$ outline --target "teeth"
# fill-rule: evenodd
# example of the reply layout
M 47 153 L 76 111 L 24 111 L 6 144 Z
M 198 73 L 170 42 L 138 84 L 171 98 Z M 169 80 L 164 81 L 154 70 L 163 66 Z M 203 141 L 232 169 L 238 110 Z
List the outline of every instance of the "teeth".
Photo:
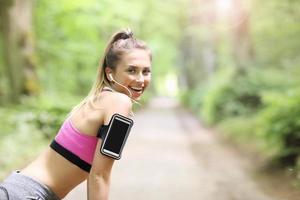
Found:
M 138 91 L 142 90 L 142 88 L 130 87 L 134 90 L 140 90 Z

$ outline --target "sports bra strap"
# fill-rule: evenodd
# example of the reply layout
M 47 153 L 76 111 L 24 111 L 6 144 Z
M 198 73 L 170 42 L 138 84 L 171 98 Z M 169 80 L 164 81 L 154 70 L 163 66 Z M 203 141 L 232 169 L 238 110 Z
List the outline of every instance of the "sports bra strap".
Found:
M 104 87 L 102 90 L 102 93 L 104 91 L 108 91 L 113 92 L 113 90 L 112 89 L 108 87 Z
M 97 135 L 97 137 L 102 139 L 103 141 L 106 136 L 109 126 L 110 125 L 102 125 L 99 129 Z

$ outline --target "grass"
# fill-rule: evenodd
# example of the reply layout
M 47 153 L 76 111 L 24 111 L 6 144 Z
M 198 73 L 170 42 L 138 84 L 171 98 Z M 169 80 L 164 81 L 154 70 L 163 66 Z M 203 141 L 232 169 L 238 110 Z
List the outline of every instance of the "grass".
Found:
M 1 120 L 0 129 L 1 130 L 0 135 L 0 181 L 12 171 L 16 170 L 21 168 L 38 154 L 49 142 L 44 136 L 30 121 L 30 117 L 34 114 L 29 111 L 25 109 L 20 109 L 20 107 L 10 107 L 6 108 L 0 108 L 0 115 Z
M 42 134 L 35 130 L 25 125 L 24 126 L 18 127 L 14 133 L 7 134 L 1 138 L 0 145 L 0 164 L 1 168 L 0 173 L 0 181 L 12 171 L 23 168 L 26 164 L 41 152 L 43 148 L 45 148 L 49 142 L 49 141 L 44 138 Z

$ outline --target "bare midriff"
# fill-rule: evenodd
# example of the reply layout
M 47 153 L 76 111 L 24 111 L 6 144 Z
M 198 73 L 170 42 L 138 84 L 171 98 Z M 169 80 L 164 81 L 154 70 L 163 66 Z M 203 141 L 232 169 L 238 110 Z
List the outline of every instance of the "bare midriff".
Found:
M 56 152 L 50 148 L 47 148 L 38 158 L 20 172 L 20 173 L 25 175 L 49 187 L 59 198 L 63 198 L 75 187 L 86 179 L 88 175 L 88 173 L 70 162 Z

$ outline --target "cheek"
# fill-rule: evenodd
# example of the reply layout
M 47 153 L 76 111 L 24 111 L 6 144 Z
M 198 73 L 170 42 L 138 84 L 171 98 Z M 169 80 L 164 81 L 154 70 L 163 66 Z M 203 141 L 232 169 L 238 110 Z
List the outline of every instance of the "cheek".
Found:
M 122 80 L 125 82 L 131 82 L 135 80 L 135 77 L 131 75 L 125 74 L 122 76 Z
M 151 76 L 149 76 L 144 79 L 145 83 L 145 85 L 149 85 L 151 81 Z

